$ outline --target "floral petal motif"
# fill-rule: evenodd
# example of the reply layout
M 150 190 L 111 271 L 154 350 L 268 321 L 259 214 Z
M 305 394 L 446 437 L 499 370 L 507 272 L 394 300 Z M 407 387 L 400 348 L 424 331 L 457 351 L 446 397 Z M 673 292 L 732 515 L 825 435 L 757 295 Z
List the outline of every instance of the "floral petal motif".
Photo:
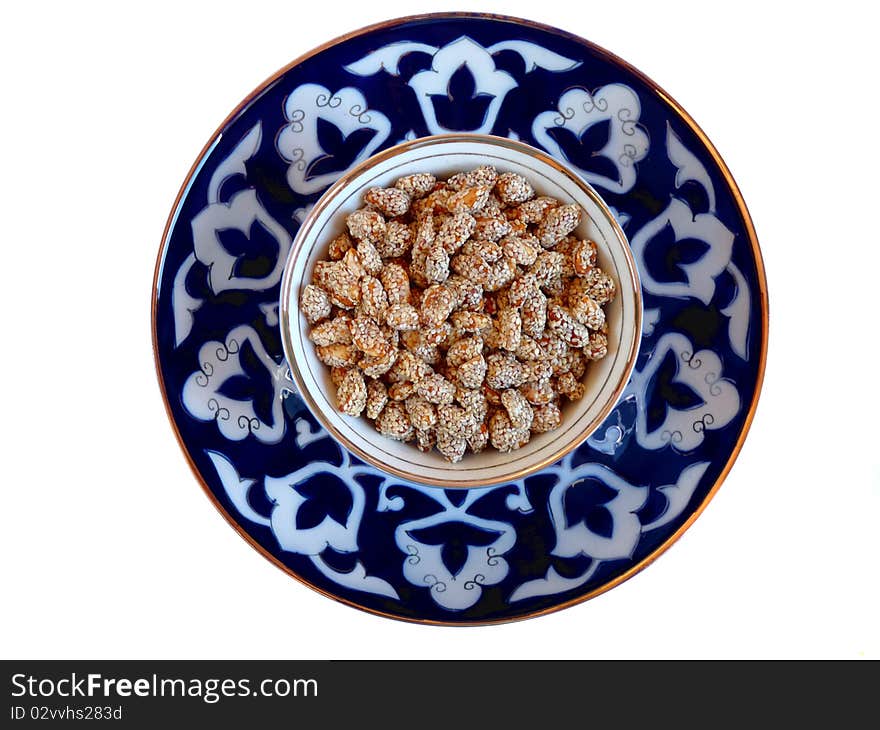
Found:
M 275 286 L 280 280 L 292 240 L 287 230 L 271 217 L 259 201 L 255 190 L 249 189 L 236 193 L 227 204 L 214 202 L 193 218 L 192 223 L 195 256 L 198 260 L 209 268 L 209 283 L 214 294 L 235 289 L 265 290 Z M 277 247 L 271 270 L 263 276 L 254 277 L 239 275 L 237 268 L 241 256 L 229 251 L 224 244 L 225 233 L 233 230 L 250 240 L 258 230 L 263 231 L 274 240 Z
M 648 487 L 634 486 L 603 465 L 588 463 L 572 471 L 571 478 L 560 479 L 548 497 L 548 505 L 556 533 L 556 545 L 552 551 L 553 555 L 570 558 L 581 555 L 603 560 L 630 558 L 638 544 L 641 533 L 641 524 L 636 513 L 646 502 L 648 495 Z M 565 502 L 572 490 L 576 490 L 588 480 L 594 480 L 608 489 L 614 495 L 602 505 L 610 521 L 606 534 L 602 534 L 580 519 L 570 524 Z
M 466 68 L 473 78 L 474 88 L 472 100 L 482 97 L 490 99 L 478 124 L 467 129 L 480 133 L 490 132 L 503 101 L 509 91 L 517 86 L 515 79 L 506 72 L 496 68 L 495 62 L 488 52 L 469 38 L 462 37 L 439 50 L 433 57 L 431 69 L 417 73 L 409 81 L 409 86 L 415 91 L 429 131 L 433 134 L 464 130 L 443 126 L 438 118 L 434 97 L 445 97 L 454 76 L 460 68 Z
M 217 166 L 210 179 L 207 194 L 207 205 L 196 218 L 204 214 L 208 219 L 223 207 L 222 185 L 232 177 L 247 176 L 245 163 L 257 153 L 262 139 L 261 123 L 257 123 L 247 132 L 229 154 Z M 204 304 L 204 300 L 194 296 L 186 289 L 186 280 L 197 260 L 199 244 L 196 244 L 196 252 L 188 256 L 175 275 L 172 293 L 172 306 L 174 317 L 175 346 L 179 346 L 189 335 L 194 323 L 194 313 Z M 267 287 L 274 285 L 280 278 L 279 261 L 282 267 L 289 247 L 289 235 L 273 220 L 269 227 L 279 235 L 278 259 L 271 275 L 261 283 Z M 201 244 L 202 254 L 201 262 L 212 268 L 216 257 L 222 259 L 222 245 L 219 251 L 213 250 L 209 235 Z M 238 281 L 235 288 L 252 289 L 262 288 L 259 281 Z M 248 224 L 248 231 L 256 218 L 269 219 L 268 214 L 264 211 L 254 214 Z M 222 260 L 217 274 L 224 269 Z M 198 236 L 194 229 L 193 233 L 194 239 Z M 230 265 L 228 273 L 233 271 Z M 214 289 L 215 293 L 223 289 Z
M 659 449 L 671 444 L 678 451 L 690 451 L 702 443 L 706 431 L 720 429 L 729 424 L 740 410 L 741 400 L 735 384 L 722 378 L 722 364 L 718 355 L 712 350 L 694 351 L 693 344 L 684 334 L 669 333 L 660 338 L 644 368 L 634 372 L 629 388 L 637 397 L 636 439 L 641 447 L 648 449 Z M 698 396 L 702 402 L 684 410 L 665 405 L 665 414 L 654 428 L 648 422 L 648 402 L 656 385 L 654 381 L 665 359 L 671 353 L 677 366 L 672 381 Z
M 364 509 L 365 498 L 363 489 L 349 473 L 349 464 L 345 463 L 340 467 L 324 462 L 313 462 L 293 473 L 280 477 L 266 477 L 264 481 L 266 494 L 274 504 L 271 519 L 272 530 L 281 547 L 287 551 L 310 555 L 318 555 L 329 547 L 341 552 L 354 552 L 358 551 L 357 536 Z M 352 502 L 346 522 L 341 522 L 327 514 L 319 524 L 303 529 L 297 528 L 297 514 L 309 500 L 296 488 L 317 474 L 334 476 L 348 488 Z
M 208 452 L 227 496 L 239 512 L 240 516 L 256 524 L 270 527 L 281 548 L 287 551 L 308 555 L 321 573 L 341 586 L 399 600 L 399 595 L 390 583 L 375 576 L 368 575 L 362 562 L 357 560 L 352 570 L 344 572 L 335 569 L 326 562 L 321 554 L 328 548 L 341 552 L 354 552 L 358 550 L 357 537 L 363 515 L 365 500 L 364 489 L 354 478 L 365 471 L 372 472 L 369 468 L 352 465 L 347 455 L 343 453 L 343 463 L 338 467 L 328 462 L 313 462 L 301 469 L 282 477 L 263 477 L 262 486 L 273 505 L 270 518 L 266 518 L 253 510 L 248 501 L 248 492 L 258 484 L 256 479 L 242 477 L 228 458 L 218 452 Z M 316 526 L 303 530 L 297 529 L 297 513 L 307 500 L 295 487 L 321 474 L 333 474 L 349 489 L 352 505 L 344 524 L 328 516 Z
M 409 53 L 425 53 L 432 56 L 431 67 L 412 76 L 407 83 L 415 92 L 429 134 L 439 134 L 457 131 L 488 133 L 492 131 L 507 94 L 519 85 L 512 75 L 497 67 L 493 55 L 503 51 L 513 51 L 522 57 L 526 65 L 526 74 L 540 68 L 555 72 L 566 71 L 576 67 L 579 63 L 531 42 L 518 40 L 502 41 L 486 48 L 467 36 L 462 36 L 439 48 L 425 44 L 405 41 L 388 44 L 345 66 L 346 71 L 359 76 L 371 76 L 382 71 L 398 77 L 401 73 L 400 60 Z M 468 90 L 464 98 L 453 92 L 457 75 L 460 83 L 462 73 L 470 77 L 461 87 Z
M 403 523 L 395 530 L 395 540 L 399 549 L 406 555 L 403 565 L 404 576 L 413 585 L 429 588 L 433 600 L 439 605 L 449 610 L 463 610 L 475 604 L 482 596 L 482 587 L 499 583 L 506 577 L 510 566 L 502 556 L 512 548 L 516 540 L 516 531 L 510 523 L 483 519 L 467 513 L 465 506 L 455 507 L 450 503 L 445 510 L 423 519 Z M 444 552 L 445 544 L 430 544 L 419 538 L 420 534 L 425 534 L 429 528 L 454 524 L 462 523 L 470 527 L 472 533 L 484 535 L 483 539 L 474 539 L 478 544 L 467 544 L 458 565 L 450 566 Z
M 674 184 L 677 191 L 690 182 L 696 183 L 705 193 L 708 211 L 695 213 L 686 201 L 678 197 L 673 197 L 666 209 L 632 236 L 631 243 L 645 291 L 654 295 L 680 298 L 692 296 L 708 306 L 715 294 L 717 277 L 726 272 L 734 279 L 735 295 L 720 313 L 729 318 L 728 333 L 731 349 L 743 360 L 748 360 L 748 341 L 751 304 L 751 291 L 744 275 L 732 261 L 734 234 L 716 215 L 716 191 L 706 167 L 685 145 L 667 121 L 666 128 L 667 157 L 677 167 Z M 682 280 L 672 281 L 662 279 L 649 263 L 655 247 L 668 248 L 667 238 L 670 231 L 676 244 L 688 239 L 705 243 L 705 252 L 697 258 L 678 264 Z
M 619 193 L 625 193 L 635 185 L 637 174 L 635 164 L 646 157 L 649 146 L 649 137 L 638 123 L 641 112 L 641 105 L 637 94 L 625 84 L 609 84 L 598 89 L 592 93 L 581 87 L 568 90 L 559 97 L 556 110 L 543 112 L 536 117 L 532 125 L 532 133 L 537 143 L 554 156 L 574 163 L 572 148 L 566 151 L 550 131 L 563 130 L 571 134 L 573 140 L 581 140 L 595 125 L 608 125 L 607 141 L 598 149 L 587 151 L 589 155 L 602 157 L 617 172 L 615 178 L 578 167 L 581 174 L 589 183 Z
M 285 433 L 285 421 L 283 413 L 282 391 L 294 388 L 289 378 L 289 367 L 282 361 L 279 365 L 266 351 L 256 331 L 248 325 L 242 325 L 230 331 L 223 342 L 211 341 L 204 344 L 199 352 L 200 370 L 191 374 L 185 382 L 182 392 L 183 405 L 192 416 L 200 420 L 215 421 L 224 438 L 235 441 L 240 441 L 251 435 L 263 443 L 278 443 Z M 250 377 L 246 369 L 256 363 L 242 363 L 242 353 L 249 353 L 266 371 L 267 380 L 271 383 L 270 421 L 259 418 L 254 398 L 235 397 L 244 392 L 240 389 L 231 395 L 223 387 L 230 381 L 237 384 Z
M 673 297 L 693 297 L 708 305 L 715 293 L 715 278 L 724 271 L 730 261 L 734 235 L 713 213 L 694 214 L 686 202 L 674 197 L 661 214 L 643 226 L 631 239 L 631 245 L 644 289 L 652 294 Z M 666 247 L 665 236 L 671 230 L 674 241 L 695 240 L 706 244 L 706 252 L 694 261 L 678 265 L 685 277 L 685 282 L 663 281 L 655 277 L 646 261 L 646 249 L 659 241 Z
M 287 174 L 287 182 L 296 193 L 311 194 L 325 189 L 351 168 L 366 159 L 386 141 L 391 131 L 391 123 L 383 113 L 370 108 L 362 92 L 355 87 L 344 87 L 335 92 L 322 85 L 309 83 L 297 87 L 285 100 L 285 114 L 288 124 L 277 134 L 276 145 L 279 154 L 290 163 Z
M 681 515 L 687 507 L 702 477 L 709 466 L 709 462 L 698 462 L 685 467 L 679 475 L 675 483 L 656 488 L 667 500 L 666 506 L 662 513 L 652 522 L 641 527 L 641 533 L 643 534 L 668 524 Z M 589 581 L 603 562 L 595 558 L 580 575 L 569 577 L 561 576 L 554 566 L 549 567 L 544 577 L 523 582 L 510 595 L 509 602 L 515 602 L 531 598 L 557 594 L 580 587 Z M 615 476 L 615 483 L 631 489 L 633 487 L 609 470 L 596 466 L 606 472 L 603 481 L 609 475 Z M 555 489 L 551 506 L 555 504 L 558 510 L 561 501 Z M 630 532 L 634 526 L 631 513 L 626 520 Z M 628 501 L 631 506 L 640 499 L 631 493 Z M 567 552 L 583 554 L 583 550 L 577 551 L 572 544 Z

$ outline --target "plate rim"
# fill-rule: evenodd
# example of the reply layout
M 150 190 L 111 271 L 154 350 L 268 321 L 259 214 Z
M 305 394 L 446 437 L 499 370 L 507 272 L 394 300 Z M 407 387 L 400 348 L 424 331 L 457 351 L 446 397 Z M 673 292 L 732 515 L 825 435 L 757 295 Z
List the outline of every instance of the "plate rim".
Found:
M 215 129 L 192 163 L 174 200 L 164 227 L 156 260 L 151 291 L 151 331 L 153 358 L 161 397 L 176 440 L 196 480 L 206 495 L 233 530 L 264 557 L 289 576 L 325 597 L 366 613 L 407 623 L 451 627 L 502 625 L 551 614 L 588 601 L 622 584 L 649 566 L 677 542 L 709 505 L 726 479 L 740 454 L 751 428 L 762 392 L 766 369 L 769 340 L 769 295 L 764 261 L 751 215 L 737 183 L 724 160 L 708 136 L 691 116 L 675 99 L 650 77 L 616 54 L 574 33 L 537 21 L 503 14 L 445 11 L 401 16 L 364 26 L 331 39 L 298 56 L 265 79 L 243 98 Z M 711 157 L 732 194 L 735 205 L 742 219 L 755 264 L 762 327 L 755 383 L 741 430 L 723 468 L 703 499 L 679 527 L 643 558 L 607 582 L 585 593 L 553 605 L 515 616 L 471 621 L 451 621 L 398 615 L 363 605 L 320 587 L 295 572 L 259 543 L 226 511 L 204 479 L 182 438 L 171 408 L 160 360 L 157 323 L 159 285 L 170 234 L 183 200 L 197 173 L 229 124 L 265 90 L 292 69 L 335 45 L 372 32 L 408 23 L 450 19 L 481 19 L 521 25 L 567 38 L 586 47 L 602 58 L 632 74 L 659 96 L 697 137 Z

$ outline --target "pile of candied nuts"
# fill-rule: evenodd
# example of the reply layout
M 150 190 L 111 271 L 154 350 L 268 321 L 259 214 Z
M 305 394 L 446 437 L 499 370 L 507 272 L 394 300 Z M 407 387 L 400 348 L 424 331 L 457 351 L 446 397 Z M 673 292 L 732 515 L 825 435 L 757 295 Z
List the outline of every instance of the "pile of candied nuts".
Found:
M 365 207 L 347 215 L 347 229 L 329 244 L 329 260 L 317 261 L 312 282 L 303 288 L 300 304 L 321 362 L 330 367 L 339 410 L 353 417 L 366 415 L 383 435 L 401 441 L 414 441 L 423 452 L 435 447 L 450 462 L 460 461 L 469 447 L 476 454 L 489 444 L 504 453 L 528 444 L 530 436 L 560 427 L 562 397 L 575 401 L 584 395 L 583 377 L 589 362 L 608 354 L 604 305 L 615 297 L 615 282 L 597 266 L 596 243 L 572 235 L 585 214 L 579 206 L 538 195 L 522 175 L 484 166 L 440 180 L 425 172 L 399 178 L 392 188 L 371 188 L 364 196 Z

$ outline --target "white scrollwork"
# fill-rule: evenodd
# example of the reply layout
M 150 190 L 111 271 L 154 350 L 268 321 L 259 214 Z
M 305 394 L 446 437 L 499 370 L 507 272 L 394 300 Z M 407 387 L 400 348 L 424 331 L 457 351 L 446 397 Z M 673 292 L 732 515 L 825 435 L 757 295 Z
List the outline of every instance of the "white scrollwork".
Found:
M 188 256 L 175 274 L 171 298 L 175 330 L 175 346 L 179 346 L 191 332 L 195 313 L 204 303 L 203 299 L 195 297 L 187 291 L 186 280 L 197 260 L 209 268 L 209 284 L 215 293 L 233 289 L 266 289 L 278 283 L 291 241 L 289 233 L 265 211 L 252 188 L 239 192 L 228 202 L 223 201 L 222 188 L 225 182 L 236 176 L 246 176 L 246 162 L 257 153 L 261 142 L 261 123 L 256 123 L 242 138 L 227 156 L 218 164 L 209 181 L 207 195 L 207 204 L 191 221 L 194 246 L 194 253 Z M 254 224 L 260 225 L 277 241 L 277 261 L 270 273 L 261 277 L 238 276 L 233 273 L 239 258 L 226 250 L 217 236 L 220 231 L 234 229 L 248 238 Z
M 532 124 L 532 134 L 538 143 L 553 155 L 565 159 L 569 157 L 563 148 L 550 132 L 555 129 L 564 129 L 579 140 L 587 130 L 599 123 L 607 123 L 609 127 L 608 140 L 601 149 L 591 151 L 592 155 L 605 157 L 617 170 L 616 179 L 577 167 L 582 177 L 592 184 L 619 193 L 625 193 L 633 187 L 637 178 L 636 164 L 646 156 L 649 148 L 649 137 L 638 123 L 641 112 L 641 105 L 637 94 L 628 86 L 616 83 L 604 86 L 591 93 L 583 88 L 569 89 L 559 98 L 556 109 L 539 114 Z M 574 161 L 568 160 L 576 167 Z
M 615 408 L 613 414 L 616 419 L 616 423 L 609 426 L 610 416 L 588 440 L 589 446 L 601 453 L 609 454 L 614 454 L 623 443 L 624 438 L 628 431 L 624 424 L 619 408 Z
M 714 295 L 716 277 L 725 270 L 730 261 L 734 235 L 713 213 L 694 213 L 685 201 L 673 197 L 664 211 L 640 229 L 631 240 L 631 246 L 639 268 L 641 283 L 645 290 L 655 295 L 684 298 L 693 297 L 708 305 Z M 694 239 L 704 242 L 708 247 L 707 251 L 694 262 L 677 264 L 686 277 L 686 282 L 664 282 L 655 278 L 645 260 L 646 250 L 666 228 L 670 228 L 675 240 Z
M 733 351 L 744 360 L 748 360 L 748 339 L 750 320 L 751 296 L 749 287 L 744 276 L 738 267 L 731 262 L 726 269 L 734 279 L 736 287 L 736 293 L 730 303 L 720 312 L 729 318 L 728 334 Z
M 230 331 L 223 342 L 210 340 L 199 349 L 199 370 L 187 377 L 182 390 L 182 402 L 187 411 L 195 418 L 205 421 L 215 421 L 221 434 L 226 439 L 240 441 L 251 435 L 263 443 L 277 443 L 284 436 L 285 422 L 283 411 L 282 392 L 295 389 L 290 379 L 289 368 L 285 362 L 277 363 L 266 351 L 256 331 L 251 326 L 241 325 Z M 239 399 L 223 393 L 223 386 L 233 378 L 248 378 L 241 360 L 244 345 L 248 345 L 261 367 L 265 368 L 272 382 L 271 424 L 258 418 L 252 399 Z
M 641 535 L 668 524 L 684 512 L 710 462 L 698 462 L 685 467 L 680 473 L 675 483 L 656 488 L 668 500 L 661 515 L 648 524 L 637 527 L 638 518 L 630 511 L 639 501 L 643 504 L 647 496 L 647 488 L 634 486 L 609 469 L 596 465 L 588 465 L 584 472 L 619 491 L 613 502 L 617 501 L 621 494 L 625 495 L 615 507 L 617 514 L 610 542 L 598 543 L 603 550 L 616 543 L 616 549 L 605 549 L 609 559 L 630 557 Z M 595 542 L 595 533 L 587 531 L 573 533 L 565 529 L 564 498 L 568 489 L 577 485 L 568 482 L 567 475 L 560 479 L 550 496 L 550 505 L 557 534 L 557 550 L 561 541 L 565 541 L 564 553 L 574 556 L 585 555 L 595 558 L 580 575 L 564 577 L 551 565 L 543 578 L 526 581 L 511 593 L 509 600 L 515 602 L 535 597 L 553 595 L 578 588 L 588 582 L 603 563 L 603 559 L 592 552 Z M 619 525 L 624 531 L 618 540 L 614 537 Z
M 497 67 L 493 55 L 502 51 L 513 51 L 525 60 L 527 73 L 539 68 L 555 72 L 565 71 L 577 67 L 580 62 L 562 56 L 531 42 L 515 40 L 503 41 L 486 48 L 467 36 L 462 36 L 442 47 L 430 46 L 424 43 L 400 42 L 387 45 L 346 66 L 346 70 L 355 75 L 368 76 L 384 71 L 398 77 L 401 73 L 399 63 L 401 58 L 410 53 L 425 53 L 432 56 L 431 67 L 412 76 L 407 83 L 414 90 L 428 130 L 432 134 L 460 131 L 488 133 L 492 130 L 501 107 L 508 93 L 518 85 L 513 76 Z M 472 77 L 474 86 L 472 99 L 480 98 L 488 103 L 481 119 L 468 130 L 448 128 L 438 118 L 434 98 L 448 96 L 453 75 L 464 67 Z M 456 99 L 461 103 L 469 101 Z
M 679 189 L 688 182 L 695 182 L 704 190 L 708 206 L 707 212 L 695 213 L 685 200 L 673 196 L 666 209 L 632 236 L 631 245 L 640 273 L 641 283 L 645 290 L 653 295 L 681 298 L 692 297 L 708 305 L 715 294 L 717 277 L 726 271 L 733 279 L 736 287 L 733 299 L 720 312 L 728 318 L 728 335 L 732 349 L 741 359 L 748 360 L 748 339 L 750 323 L 751 293 L 745 277 L 737 266 L 731 261 L 735 237 L 733 232 L 718 218 L 716 210 L 716 191 L 706 167 L 683 143 L 667 123 L 666 147 L 669 159 L 676 167 L 675 188 Z M 706 243 L 707 251 L 694 261 L 676 264 L 684 274 L 686 281 L 659 281 L 646 263 L 647 252 L 661 234 L 670 230 L 676 242 L 686 239 L 694 239 Z
M 374 473 L 370 467 L 351 464 L 347 452 L 340 450 L 344 460 L 339 466 L 326 462 L 311 462 L 302 468 L 281 477 L 263 477 L 262 486 L 273 507 L 268 518 L 256 513 L 248 502 L 248 492 L 259 483 L 256 479 L 242 478 L 229 459 L 217 452 L 208 452 L 225 492 L 242 517 L 254 523 L 270 528 L 282 550 L 309 556 L 312 562 L 321 573 L 338 584 L 351 589 L 398 599 L 398 594 L 391 584 L 380 578 L 368 575 L 363 564 L 358 560 L 351 571 L 345 572 L 334 569 L 321 555 L 328 548 L 344 554 L 358 551 L 357 537 L 363 515 L 365 500 L 363 488 L 354 478 L 363 473 Z M 348 488 L 352 504 L 344 525 L 328 515 L 316 526 L 304 529 L 297 528 L 297 512 L 309 500 L 297 491 L 297 486 L 322 474 L 333 475 Z
M 174 277 L 172 295 L 172 307 L 174 318 L 175 346 L 179 346 L 191 332 L 194 321 L 194 314 L 201 306 L 205 300 L 192 296 L 186 289 L 186 279 L 196 262 L 195 254 L 190 254 L 178 270 Z
M 432 600 L 447 610 L 458 611 L 471 607 L 481 598 L 483 587 L 500 583 L 508 575 L 509 565 L 503 557 L 516 543 L 516 531 L 510 523 L 481 518 L 469 513 L 468 509 L 482 495 L 469 493 L 460 506 L 453 505 L 441 489 L 426 493 L 442 505 L 441 511 L 427 517 L 402 523 L 395 531 L 395 542 L 404 555 L 403 572 L 406 579 L 413 585 L 429 589 Z M 443 558 L 444 543 L 429 542 L 418 536 L 430 528 L 439 528 L 456 523 L 464 524 L 484 537 L 478 545 L 466 545 L 463 563 L 454 571 Z
M 365 498 L 363 489 L 353 477 L 356 469 L 346 461 L 339 467 L 326 462 L 312 462 L 290 474 L 279 477 L 264 477 L 265 492 L 274 505 L 271 516 L 272 530 L 282 549 L 302 554 L 317 555 L 329 547 L 341 552 L 354 552 L 358 551 L 357 536 L 364 510 Z M 295 488 L 317 475 L 335 477 L 348 488 L 352 502 L 346 522 L 341 523 L 328 515 L 318 524 L 306 529 L 297 528 L 297 515 L 300 509 L 309 500 Z
M 694 154 L 687 149 L 672 129 L 671 125 L 667 121 L 667 138 L 666 142 L 668 159 L 676 166 L 677 170 L 674 182 L 676 189 L 681 188 L 687 181 L 695 181 L 703 187 L 707 195 L 709 206 L 709 211 L 714 213 L 716 209 L 716 199 L 714 186 L 705 167 Z
M 562 577 L 553 566 L 550 567 L 544 577 L 527 581 L 516 588 L 511 594 L 509 599 L 511 603 L 531 598 L 558 594 L 568 590 L 578 588 L 589 580 L 601 564 L 601 561 L 593 561 L 581 575 L 572 577 Z
M 645 503 L 649 492 L 647 487 L 633 486 L 607 467 L 598 464 L 587 463 L 572 471 L 571 479 L 559 479 L 548 497 L 548 504 L 556 535 L 556 545 L 550 554 L 569 558 L 581 555 L 603 560 L 630 558 L 638 544 L 641 533 L 641 524 L 636 513 Z M 611 520 L 610 535 L 598 534 L 582 521 L 568 525 L 565 508 L 566 495 L 587 479 L 597 480 L 617 494 L 602 506 Z
M 287 172 L 287 182 L 295 192 L 306 195 L 323 190 L 350 169 L 373 154 L 388 137 L 391 130 L 391 122 L 383 113 L 370 108 L 362 92 L 355 87 L 345 87 L 334 92 L 319 84 L 307 83 L 296 88 L 285 100 L 285 114 L 288 124 L 281 129 L 276 138 L 276 147 L 280 155 L 290 163 Z M 358 131 L 372 131 L 372 136 L 364 140 L 364 144 L 331 170 L 320 172 L 317 166 L 326 162 L 333 156 L 333 150 L 325 150 L 319 138 L 319 120 L 332 126 L 343 141 Z
M 652 450 L 663 448 L 670 445 L 678 451 L 690 451 L 701 444 L 707 431 L 720 429 L 729 424 L 740 410 L 741 400 L 735 384 L 722 377 L 722 362 L 716 352 L 706 349 L 695 352 L 692 342 L 683 334 L 672 332 L 661 337 L 643 369 L 634 371 L 628 389 L 636 395 L 638 406 L 636 414 L 636 438 L 641 447 Z M 669 353 L 673 353 L 677 369 L 671 382 L 683 385 L 699 397 L 701 402 L 685 409 L 678 409 L 665 403 L 665 416 L 660 424 L 649 432 L 647 420 L 649 392 L 654 378 Z
M 653 521 L 643 526 L 643 532 L 647 532 L 666 525 L 683 513 L 710 464 L 709 462 L 698 462 L 685 467 L 680 474 L 676 483 L 659 487 L 656 489 L 666 497 L 667 503 L 663 512 Z
M 642 335 L 645 337 L 650 337 L 653 333 L 660 319 L 661 311 L 659 308 L 651 308 L 644 311 L 643 318 Z
M 285 228 L 271 217 L 260 202 L 254 189 L 248 189 L 236 193 L 228 203 L 214 203 L 204 209 L 191 220 L 195 254 L 199 261 L 209 267 L 209 285 L 214 293 L 237 289 L 265 290 L 277 284 L 280 280 L 292 240 L 291 236 Z M 234 230 L 249 238 L 255 226 L 260 226 L 274 239 L 276 247 L 274 266 L 267 275 L 259 277 L 242 276 L 235 273 L 235 268 L 242 256 L 229 252 L 223 245 L 220 235 L 223 231 Z

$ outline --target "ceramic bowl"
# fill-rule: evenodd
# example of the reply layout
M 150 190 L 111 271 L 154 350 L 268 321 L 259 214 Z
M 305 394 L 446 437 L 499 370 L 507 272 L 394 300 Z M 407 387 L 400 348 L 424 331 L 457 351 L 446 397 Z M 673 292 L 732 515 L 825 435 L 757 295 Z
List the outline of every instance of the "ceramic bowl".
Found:
M 627 239 L 607 205 L 590 185 L 557 161 L 524 143 L 488 135 L 454 134 L 422 138 L 393 147 L 371 157 L 345 175 L 327 190 L 303 221 L 292 246 L 282 280 L 280 305 L 283 348 L 300 395 L 318 421 L 346 448 L 369 463 L 404 480 L 433 486 L 452 487 L 481 487 L 519 480 L 559 460 L 589 437 L 611 411 L 628 382 L 637 355 L 642 309 L 638 276 Z M 328 243 L 345 228 L 345 216 L 363 206 L 362 196 L 370 187 L 391 185 L 397 178 L 417 172 L 429 172 L 440 178 L 485 164 L 493 165 L 501 172 L 519 172 L 531 182 L 537 193 L 580 205 L 587 214 L 575 234 L 597 242 L 599 265 L 614 279 L 619 293 L 606 308 L 608 331 L 608 354 L 604 359 L 590 363 L 585 376 L 586 394 L 581 400 L 565 403 L 561 428 L 544 434 L 534 434 L 526 446 L 508 453 L 500 453 L 490 445 L 480 454 L 467 453 L 459 463 L 450 463 L 436 450 L 424 454 L 411 443 L 398 442 L 381 435 L 366 417 L 350 417 L 338 411 L 329 369 L 318 360 L 313 343 L 308 339 L 309 325 L 299 311 L 300 290 L 311 281 L 315 262 L 327 258 Z

